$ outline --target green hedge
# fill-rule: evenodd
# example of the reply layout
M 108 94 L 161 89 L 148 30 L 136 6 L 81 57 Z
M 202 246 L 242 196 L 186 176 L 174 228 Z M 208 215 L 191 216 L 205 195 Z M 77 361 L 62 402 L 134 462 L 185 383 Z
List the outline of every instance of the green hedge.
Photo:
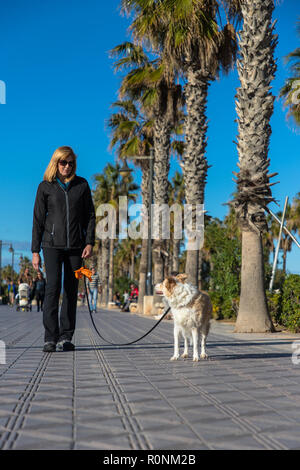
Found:
M 212 302 L 213 308 L 213 318 L 217 320 L 230 319 L 235 320 L 237 315 L 239 302 L 239 297 L 232 298 L 234 297 L 224 297 L 219 293 L 210 291 L 209 294 Z
M 300 275 L 292 274 L 287 276 L 287 277 L 283 285 L 282 300 L 282 309 L 280 319 L 281 324 L 289 329 L 294 332 L 300 332 Z

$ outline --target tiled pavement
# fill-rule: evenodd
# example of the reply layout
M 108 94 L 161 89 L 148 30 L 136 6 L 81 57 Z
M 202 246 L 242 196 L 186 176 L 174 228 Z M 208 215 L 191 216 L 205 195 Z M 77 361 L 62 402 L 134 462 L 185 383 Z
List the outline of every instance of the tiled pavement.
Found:
M 224 449 L 300 449 L 300 365 L 293 365 L 291 358 L 293 341 L 300 336 L 281 333 L 270 335 L 234 335 L 232 325 L 213 322 L 208 344 L 209 360 L 195 363 L 191 359 L 169 362 L 172 352 L 172 322 L 164 321 L 146 338 L 136 345 L 117 347 L 102 344 L 93 329 L 86 309 L 79 309 L 75 339 L 76 352 L 42 353 L 43 333 L 40 314 L 36 312 L 22 313 L 0 305 L 0 339 L 6 343 L 6 364 L 0 364 L 0 449 L 62 449 L 179 450 Z M 140 336 L 153 325 L 154 320 L 116 311 L 101 311 L 94 319 L 107 338 L 117 342 L 128 342 Z

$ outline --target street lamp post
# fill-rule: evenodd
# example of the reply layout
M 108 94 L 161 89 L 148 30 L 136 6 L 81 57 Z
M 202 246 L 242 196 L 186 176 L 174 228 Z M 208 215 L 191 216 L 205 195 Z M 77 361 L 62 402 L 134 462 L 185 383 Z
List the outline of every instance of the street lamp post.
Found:
M 148 202 L 149 210 L 148 221 L 147 260 L 147 275 L 146 292 L 148 296 L 153 294 L 152 258 L 152 214 L 153 192 L 153 187 L 154 165 L 154 151 L 152 146 L 149 156 L 128 156 L 127 158 L 134 160 L 149 160 L 149 198 Z M 126 159 L 123 166 L 120 170 L 120 174 L 124 176 L 133 170 L 128 167 Z

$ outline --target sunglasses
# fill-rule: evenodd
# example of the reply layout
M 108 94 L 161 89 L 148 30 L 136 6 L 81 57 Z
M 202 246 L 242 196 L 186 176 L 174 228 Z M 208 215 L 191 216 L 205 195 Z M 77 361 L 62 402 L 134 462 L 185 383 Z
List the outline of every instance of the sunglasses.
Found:
M 75 166 L 74 165 L 74 161 L 70 161 L 63 160 L 59 161 L 59 164 L 64 167 L 68 165 L 71 167 Z

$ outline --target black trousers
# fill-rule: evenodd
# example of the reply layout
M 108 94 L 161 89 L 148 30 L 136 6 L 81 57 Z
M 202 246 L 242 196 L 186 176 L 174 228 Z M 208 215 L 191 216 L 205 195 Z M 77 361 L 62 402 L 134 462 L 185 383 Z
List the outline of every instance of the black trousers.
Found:
M 74 271 L 80 268 L 82 264 L 82 260 L 81 256 L 82 250 L 78 249 L 70 250 L 51 248 L 43 248 L 43 252 L 46 272 L 46 285 L 43 309 L 43 322 L 45 330 L 45 342 L 52 341 L 56 343 L 64 339 L 71 340 L 75 331 L 78 288 L 78 280 L 75 278 Z M 62 267 L 64 268 L 63 291 L 63 296 L 61 310 L 59 319 L 59 299 L 62 285 Z
M 39 312 L 40 309 L 43 310 L 43 305 L 45 294 L 45 292 L 42 292 L 36 291 L 35 298 L 37 302 L 37 311 Z

